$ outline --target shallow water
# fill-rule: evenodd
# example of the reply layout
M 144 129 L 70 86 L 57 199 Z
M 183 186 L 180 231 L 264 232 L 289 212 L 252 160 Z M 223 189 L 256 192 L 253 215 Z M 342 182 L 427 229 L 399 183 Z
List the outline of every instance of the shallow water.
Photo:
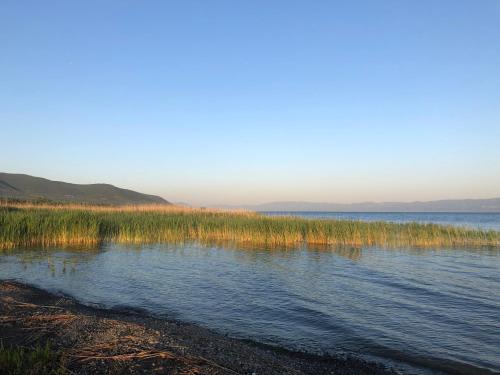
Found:
M 475 229 L 494 230 L 500 231 L 500 213 L 407 213 L 409 212 L 397 213 L 384 212 L 380 213 L 372 212 L 367 213 L 361 212 L 295 212 L 269 211 L 262 214 L 274 216 L 290 215 L 304 217 L 304 218 L 327 219 L 355 220 L 366 221 L 383 221 L 399 223 L 417 222 L 420 223 L 431 223 L 443 225 L 448 225 L 464 227 Z
M 99 249 L 77 250 L 12 250 L 0 255 L 0 277 L 33 284 L 47 290 L 69 294 L 84 302 L 109 307 L 135 307 L 152 313 L 192 322 L 235 336 L 312 352 L 348 352 L 390 359 L 417 369 L 445 370 L 457 373 L 486 373 L 500 369 L 500 250 L 386 250 L 377 248 L 326 250 L 299 249 L 291 250 L 246 249 L 205 247 L 196 245 L 163 245 L 136 247 L 108 245 Z

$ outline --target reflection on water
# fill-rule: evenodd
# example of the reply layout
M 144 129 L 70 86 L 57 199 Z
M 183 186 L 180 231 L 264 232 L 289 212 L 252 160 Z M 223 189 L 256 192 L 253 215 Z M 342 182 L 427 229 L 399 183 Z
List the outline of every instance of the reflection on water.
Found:
M 194 322 L 232 335 L 314 352 L 352 352 L 387 358 L 422 367 L 462 373 L 500 371 L 500 252 L 494 249 L 466 250 L 387 250 L 375 248 L 349 248 L 253 249 L 204 247 L 198 244 L 142 246 L 109 245 L 94 249 L 11 250 L 0 255 L 0 277 L 34 284 L 46 289 L 71 294 L 83 302 L 111 307 L 126 306 L 144 309 L 152 313 Z

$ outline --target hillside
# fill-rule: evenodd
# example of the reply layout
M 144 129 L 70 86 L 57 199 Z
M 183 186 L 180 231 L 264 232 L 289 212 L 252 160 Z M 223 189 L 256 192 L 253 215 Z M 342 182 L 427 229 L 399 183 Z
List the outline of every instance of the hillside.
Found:
M 87 203 L 100 204 L 169 204 L 169 202 L 158 196 L 144 194 L 130 190 L 119 188 L 109 184 L 75 184 L 57 181 L 53 181 L 43 178 L 20 174 L 0 173 L 0 198 L 11 198 L 27 200 L 42 198 L 54 201 Z

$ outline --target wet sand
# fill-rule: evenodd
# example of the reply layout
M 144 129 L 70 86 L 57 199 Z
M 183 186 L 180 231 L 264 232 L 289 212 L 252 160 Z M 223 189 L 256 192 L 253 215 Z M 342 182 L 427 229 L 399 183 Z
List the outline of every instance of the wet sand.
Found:
M 70 298 L 49 293 L 34 287 L 10 281 L 1 281 L 0 286 L 0 338 L 5 346 L 22 346 L 28 348 L 49 342 L 52 348 L 60 354 L 69 373 L 84 374 L 258 374 L 390 374 L 395 372 L 379 364 L 368 362 L 355 357 L 333 356 L 320 356 L 291 351 L 225 336 L 195 325 L 167 319 L 153 317 L 138 311 L 107 310 L 85 306 Z

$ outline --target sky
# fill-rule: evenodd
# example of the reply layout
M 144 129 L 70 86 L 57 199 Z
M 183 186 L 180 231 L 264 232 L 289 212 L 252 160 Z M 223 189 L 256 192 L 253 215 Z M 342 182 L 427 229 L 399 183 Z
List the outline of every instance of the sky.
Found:
M 161 196 L 170 201 L 198 205 L 259 203 L 273 201 L 319 201 L 344 203 L 366 201 L 405 201 L 456 198 L 500 197 L 500 0 L 258 1 L 111 1 L 2 1 L 0 8 L 0 171 L 27 174 L 76 183 L 103 182 Z

